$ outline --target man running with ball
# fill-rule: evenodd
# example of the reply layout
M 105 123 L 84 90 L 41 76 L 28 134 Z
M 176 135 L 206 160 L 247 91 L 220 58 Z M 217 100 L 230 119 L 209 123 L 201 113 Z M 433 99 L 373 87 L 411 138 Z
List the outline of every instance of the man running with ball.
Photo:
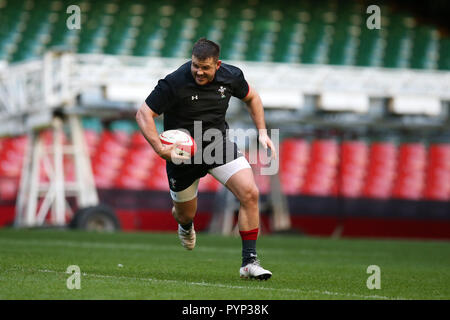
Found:
M 234 66 L 219 61 L 220 46 L 202 37 L 194 44 L 191 61 L 184 64 L 172 73 L 161 79 L 137 112 L 136 119 L 143 134 L 158 155 L 166 160 L 166 168 L 173 204 L 172 213 L 179 225 L 178 232 L 182 245 L 189 250 L 195 249 L 196 237 L 193 221 L 197 210 L 197 195 L 199 179 L 209 173 L 226 187 L 236 196 L 240 203 L 238 222 L 239 231 L 242 239 L 242 264 L 240 270 L 240 278 L 255 278 L 261 280 L 268 280 L 273 273 L 261 267 L 256 252 L 256 243 L 259 227 L 259 210 L 258 206 L 259 192 L 255 183 L 251 167 L 234 142 L 230 142 L 227 132 L 228 126 L 225 120 L 225 116 L 231 96 L 241 99 L 247 106 L 252 119 L 259 133 L 258 139 L 262 146 L 271 150 L 272 157 L 276 158 L 275 146 L 267 134 L 262 103 L 258 93 L 248 85 L 241 70 Z M 174 152 L 176 144 L 164 145 L 160 142 L 154 118 L 164 113 L 164 130 L 177 129 L 186 129 L 194 139 L 194 123 L 201 121 L 203 133 L 209 129 L 218 129 L 224 138 L 211 141 L 196 141 L 198 145 L 204 148 L 211 144 L 223 150 L 223 157 L 218 156 L 222 160 L 209 164 L 202 160 L 201 163 L 180 163 L 180 156 Z

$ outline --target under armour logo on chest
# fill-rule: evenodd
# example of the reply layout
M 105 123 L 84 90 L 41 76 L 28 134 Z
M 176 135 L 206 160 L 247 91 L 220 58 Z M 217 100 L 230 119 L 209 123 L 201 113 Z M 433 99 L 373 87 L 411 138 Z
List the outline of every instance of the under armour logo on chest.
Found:
M 194 100 L 198 100 L 198 95 L 193 96 L 195 95 L 191 96 L 191 100 L 193 101 Z

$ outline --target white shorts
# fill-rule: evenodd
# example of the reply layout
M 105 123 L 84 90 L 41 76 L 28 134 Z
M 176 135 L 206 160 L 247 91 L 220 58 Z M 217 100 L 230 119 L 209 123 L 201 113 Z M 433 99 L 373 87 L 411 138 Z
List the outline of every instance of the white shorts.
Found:
M 207 171 L 214 177 L 214 178 L 224 185 L 225 185 L 229 178 L 239 171 L 246 168 L 252 168 L 245 157 L 241 156 L 232 161 L 220 166 L 214 168 Z M 170 190 L 171 198 L 172 196 L 173 201 L 180 202 L 186 202 L 191 200 L 197 197 L 199 180 L 198 178 L 192 185 L 181 191 L 177 192 Z

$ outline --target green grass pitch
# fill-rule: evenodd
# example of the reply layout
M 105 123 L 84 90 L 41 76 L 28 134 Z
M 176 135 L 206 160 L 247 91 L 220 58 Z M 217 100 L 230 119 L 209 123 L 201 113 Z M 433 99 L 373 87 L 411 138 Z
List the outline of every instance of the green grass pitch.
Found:
M 260 235 L 257 245 L 258 253 L 262 266 L 273 272 L 273 276 L 269 281 L 244 280 L 239 278 L 241 243 L 240 237 L 226 237 L 201 233 L 197 234 L 197 247 L 192 251 L 187 251 L 181 247 L 176 233 L 119 233 L 105 234 L 76 231 L 0 229 L 0 299 L 189 299 L 248 300 L 359 299 L 450 299 L 450 242 L 342 239 Z M 67 280 L 71 275 L 65 272 L 70 265 L 78 265 L 81 271 L 80 289 L 67 289 Z M 379 265 L 381 289 L 368 290 L 366 282 L 372 274 L 366 272 L 369 265 Z

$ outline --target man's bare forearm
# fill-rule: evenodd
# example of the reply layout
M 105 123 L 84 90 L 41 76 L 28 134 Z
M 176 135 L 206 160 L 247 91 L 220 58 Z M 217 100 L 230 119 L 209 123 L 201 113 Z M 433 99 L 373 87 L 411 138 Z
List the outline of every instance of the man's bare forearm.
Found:
M 260 96 L 254 91 L 253 91 L 251 96 L 248 100 L 244 100 L 248 108 L 249 112 L 250 115 L 258 131 L 263 132 L 261 131 L 266 132 L 266 125 L 265 121 L 263 105 Z
M 136 120 L 141 131 L 146 140 L 147 140 L 154 150 L 158 155 L 163 147 L 158 134 L 152 113 L 145 109 L 147 106 L 143 105 L 138 111 L 136 115 Z

